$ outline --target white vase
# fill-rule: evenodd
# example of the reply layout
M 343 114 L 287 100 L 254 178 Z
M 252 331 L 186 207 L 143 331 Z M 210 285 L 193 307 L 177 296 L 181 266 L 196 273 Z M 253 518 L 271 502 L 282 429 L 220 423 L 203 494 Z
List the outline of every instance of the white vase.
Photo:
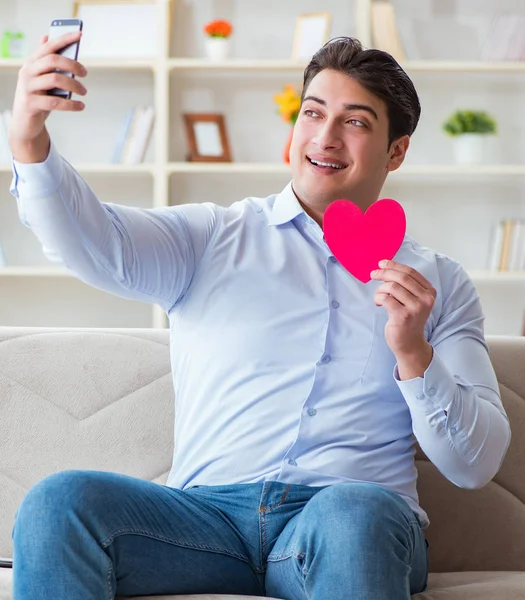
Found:
M 454 156 L 457 164 L 470 165 L 482 163 L 484 158 L 484 148 L 485 134 L 466 133 L 456 137 L 454 141 Z
M 224 60 L 229 57 L 230 47 L 230 41 L 228 38 L 216 37 L 209 37 L 205 40 L 206 44 L 206 53 L 209 59 L 213 61 L 220 61 Z

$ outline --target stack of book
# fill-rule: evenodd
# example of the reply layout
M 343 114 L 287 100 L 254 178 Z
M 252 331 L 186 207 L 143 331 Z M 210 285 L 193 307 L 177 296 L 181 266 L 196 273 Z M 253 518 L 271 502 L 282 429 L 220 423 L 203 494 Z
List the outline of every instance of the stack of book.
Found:
M 488 268 L 492 271 L 525 271 L 525 219 L 507 219 L 501 221 L 494 229 L 490 246 L 488 261 Z
M 4 110 L 0 112 L 0 166 L 6 166 L 11 164 L 12 157 L 8 141 L 8 130 L 11 119 L 12 114 L 12 110 Z
M 482 50 L 482 60 L 489 61 L 516 61 L 525 60 L 525 16 L 517 14 L 505 13 L 498 16 L 493 19 L 489 33 Z
M 406 60 L 406 54 L 402 43 L 400 37 L 396 22 L 395 10 L 392 4 L 385 0 L 374 0 L 372 4 L 371 12 L 372 40 L 374 47 L 387 52 L 393 56 L 398 62 L 402 62 Z
M 111 162 L 119 164 L 137 164 L 143 162 L 149 146 L 154 126 L 155 111 L 153 106 L 136 106 L 128 111 L 123 120 L 120 132 L 116 143 Z

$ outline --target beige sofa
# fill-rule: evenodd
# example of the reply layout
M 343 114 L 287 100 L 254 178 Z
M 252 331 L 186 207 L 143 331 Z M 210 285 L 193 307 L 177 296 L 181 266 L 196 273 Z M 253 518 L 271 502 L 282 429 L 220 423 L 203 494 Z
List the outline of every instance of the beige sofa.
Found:
M 93 469 L 124 473 L 163 484 L 166 480 L 172 458 L 174 401 L 170 370 L 168 331 L 139 329 L 64 329 L 3 327 L 0 331 L 0 556 L 12 556 L 11 532 L 15 511 L 27 490 L 48 474 L 65 469 Z M 511 422 L 514 437 L 502 468 L 493 481 L 480 490 L 462 490 L 449 483 L 418 450 L 419 488 L 421 502 L 432 520 L 427 534 L 430 544 L 430 573 L 428 590 L 413 597 L 419 600 L 512 600 L 525 598 L 525 338 L 489 337 L 488 342 L 500 385 L 503 401 Z M 11 600 L 11 569 L 0 569 L 0 600 Z M 225 596 L 207 595 L 198 598 L 219 600 Z M 157 595 L 150 600 L 168 599 Z

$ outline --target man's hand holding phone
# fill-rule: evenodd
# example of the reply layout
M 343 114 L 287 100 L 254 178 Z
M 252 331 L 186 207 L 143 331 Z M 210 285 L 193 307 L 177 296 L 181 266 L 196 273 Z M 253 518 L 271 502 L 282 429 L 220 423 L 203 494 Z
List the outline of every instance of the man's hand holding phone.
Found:
M 85 86 L 74 77 L 84 77 L 88 74 L 84 66 L 77 61 L 60 54 L 63 49 L 79 41 L 82 34 L 79 30 L 50 40 L 46 36 L 42 38 L 40 47 L 35 54 L 27 59 L 19 72 L 13 107 L 13 111 L 9 131 L 9 141 L 14 158 L 20 162 L 30 163 L 43 162 L 47 157 L 49 150 L 49 136 L 45 128 L 45 121 L 53 110 L 65 111 L 82 111 L 85 106 L 83 102 L 56 95 L 50 95 L 49 91 L 58 89 L 84 96 L 87 92 Z M 63 73 L 72 73 L 72 77 Z

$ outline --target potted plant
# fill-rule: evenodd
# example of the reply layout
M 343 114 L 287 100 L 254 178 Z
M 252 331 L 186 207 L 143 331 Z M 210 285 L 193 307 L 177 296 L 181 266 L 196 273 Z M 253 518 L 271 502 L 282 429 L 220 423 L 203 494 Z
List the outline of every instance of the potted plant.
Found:
M 445 133 L 454 138 L 454 153 L 456 162 L 460 164 L 475 164 L 483 162 L 484 141 L 486 136 L 497 133 L 497 124 L 493 117 L 484 111 L 466 110 L 457 110 L 449 116 L 443 124 L 443 129 Z
M 290 84 L 284 86 L 283 93 L 274 95 L 274 100 L 278 107 L 278 113 L 285 122 L 291 125 L 289 135 L 283 151 L 283 159 L 285 163 L 290 163 L 289 152 L 293 134 L 293 127 L 298 117 L 300 108 L 301 97 L 294 86 Z
M 231 24 L 226 20 L 215 20 L 208 23 L 204 26 L 204 31 L 207 35 L 206 44 L 206 51 L 208 58 L 214 61 L 218 61 L 226 59 L 229 55 L 230 49 L 230 39 L 233 29 Z

